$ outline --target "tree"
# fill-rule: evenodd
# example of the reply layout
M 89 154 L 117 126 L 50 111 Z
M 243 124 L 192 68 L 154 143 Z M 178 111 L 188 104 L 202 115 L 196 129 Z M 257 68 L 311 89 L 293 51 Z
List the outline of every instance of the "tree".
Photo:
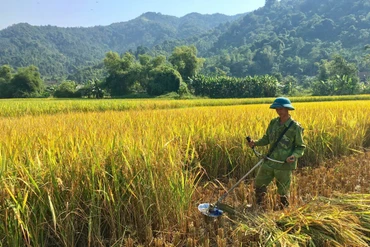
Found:
M 146 54 L 141 54 L 143 55 L 138 55 L 139 63 L 143 66 L 147 66 L 150 62 L 152 59 L 152 57 L 150 55 Z
M 53 96 L 59 98 L 72 98 L 76 97 L 76 83 L 73 81 L 69 81 L 69 80 L 61 83 L 54 92 Z
M 135 54 L 134 54 L 136 58 L 139 58 L 140 55 L 143 55 L 149 52 L 149 48 L 141 45 L 139 45 L 136 49 Z
M 278 83 L 277 79 L 273 76 L 266 75 L 264 76 L 259 77 L 259 83 L 262 90 L 262 97 L 275 97 L 277 93 L 278 87 Z
M 118 73 L 118 72 L 121 68 L 121 60 L 119 54 L 115 52 L 109 51 L 111 52 L 106 53 L 106 55 L 103 62 L 104 62 L 104 65 L 109 74 L 111 74 Z
M 328 61 L 326 60 L 322 60 L 321 65 L 318 64 L 319 68 L 318 80 L 321 81 L 327 81 L 330 77 L 331 76 L 330 73 L 329 65 L 330 65 Z
M 160 66 L 165 64 L 166 62 L 166 57 L 164 55 L 160 55 L 155 57 L 150 61 L 151 68 L 156 68 Z
M 134 85 L 137 80 L 139 76 L 141 65 L 136 62 L 135 57 L 131 53 L 127 52 L 121 57 L 117 53 L 113 52 L 108 52 L 104 60 L 104 64 L 109 74 L 107 78 L 106 77 L 105 87 L 108 88 L 113 96 L 121 96 L 126 94 L 130 92 L 130 87 Z
M 17 74 L 12 78 L 11 82 L 13 90 L 13 97 L 35 97 L 40 96 L 42 92 L 44 89 L 44 85 L 43 81 L 40 76 L 40 74 L 38 68 L 32 65 L 24 68 L 19 68 Z
M 151 55 L 145 54 L 143 55 L 139 55 L 139 60 L 140 66 L 137 67 L 136 77 L 135 90 L 136 91 L 147 91 L 148 86 L 150 78 L 150 74 L 152 70 L 162 66 L 166 66 L 167 61 L 165 56 L 161 55 L 154 57 L 149 56 Z
M 91 79 L 93 80 L 89 80 L 82 88 L 78 89 L 76 93 L 78 93 L 81 97 L 86 96 L 89 98 L 95 98 L 99 99 L 103 98 L 104 94 L 104 92 L 102 88 L 101 87 L 101 81 L 100 83 L 98 79 Z
M 348 63 L 343 57 L 339 55 L 335 55 L 333 58 L 333 59 L 330 64 L 330 71 L 331 75 L 337 75 L 341 76 L 341 77 L 345 75 L 351 78 L 355 81 L 358 82 L 358 71 L 355 64 L 351 63 Z
M 313 86 L 313 95 L 342 95 L 355 94 L 359 92 L 359 79 L 358 72 L 357 68 L 355 64 L 349 63 L 340 55 L 335 55 L 331 61 L 322 60 L 321 64 L 319 68 L 319 73 L 317 77 L 317 82 Z
M 282 93 L 285 95 L 291 95 L 293 94 L 295 90 L 294 90 L 297 85 L 297 79 L 295 77 L 291 76 L 286 76 L 282 81 Z
M 368 44 L 364 47 L 365 51 L 367 50 L 370 50 L 370 44 Z M 370 54 L 366 54 L 365 56 L 365 60 L 370 60 Z
M 0 67 L 0 98 L 11 98 L 12 96 L 11 80 L 13 75 L 12 72 L 13 70 L 11 66 L 7 65 L 4 65 Z
M 272 71 L 276 55 L 275 51 L 273 50 L 271 46 L 268 45 L 258 50 L 254 58 L 253 57 L 254 65 L 252 69 L 254 73 L 252 74 L 257 74 L 259 75 L 272 73 Z
M 106 76 L 106 72 L 104 69 L 103 63 L 102 61 L 98 64 L 86 67 L 79 68 L 75 67 L 73 69 L 73 73 L 68 75 L 66 78 L 68 80 L 74 81 L 78 84 L 83 84 L 91 80 L 95 80 L 96 79 L 101 80 Z
M 153 69 L 150 73 L 150 80 L 148 85 L 147 94 L 156 96 L 171 92 L 177 92 L 179 89 L 182 82 L 182 80 L 181 76 L 178 71 L 169 66 L 160 66 L 160 67 Z
M 4 80 L 6 82 L 10 82 L 12 78 L 12 74 L 13 70 L 11 66 L 9 65 L 4 65 L 0 67 L 0 78 Z
M 195 46 L 182 46 L 178 47 L 175 47 L 175 48 L 172 54 L 169 59 L 170 62 L 179 73 L 184 80 L 187 80 L 192 77 L 200 70 L 203 65 L 204 61 L 205 60 L 201 58 L 197 58 L 197 50 Z
M 332 81 L 331 80 L 323 81 L 318 80 L 314 82 L 312 86 L 312 95 L 316 96 L 317 95 L 332 95 L 334 92 L 334 86 Z

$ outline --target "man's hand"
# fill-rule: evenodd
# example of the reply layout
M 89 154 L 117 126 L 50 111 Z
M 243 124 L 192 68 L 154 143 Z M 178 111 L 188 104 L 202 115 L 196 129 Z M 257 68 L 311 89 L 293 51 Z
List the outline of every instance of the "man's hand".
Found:
M 248 144 L 252 149 L 255 145 L 254 140 L 252 140 L 250 136 L 247 136 L 246 138 L 248 142 Z
M 295 161 L 295 157 L 296 156 L 293 155 L 289 156 L 286 160 L 287 163 L 293 163 Z
M 252 140 L 248 142 L 248 145 L 251 147 L 249 148 L 253 148 L 255 145 L 255 144 L 254 140 Z

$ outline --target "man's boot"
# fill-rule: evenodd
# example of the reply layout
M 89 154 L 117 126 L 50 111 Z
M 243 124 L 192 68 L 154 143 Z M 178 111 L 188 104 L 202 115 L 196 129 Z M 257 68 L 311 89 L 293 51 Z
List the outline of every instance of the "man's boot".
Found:
M 255 188 L 256 202 L 257 206 L 261 208 L 264 208 L 264 198 L 267 192 L 267 187 L 265 186 L 261 186 L 263 187 L 259 187 Z
M 289 204 L 288 197 L 285 195 L 280 195 L 280 202 L 279 209 L 281 210 L 289 206 Z

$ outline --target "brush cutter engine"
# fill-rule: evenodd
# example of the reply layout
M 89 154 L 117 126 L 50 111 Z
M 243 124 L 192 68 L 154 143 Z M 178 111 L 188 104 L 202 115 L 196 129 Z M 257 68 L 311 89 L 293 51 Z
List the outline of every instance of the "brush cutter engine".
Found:
M 223 211 L 221 209 L 217 208 L 217 205 L 215 205 L 208 203 L 203 203 L 198 206 L 198 210 L 203 214 L 209 217 L 213 217 L 216 218 L 222 215 L 223 213 Z

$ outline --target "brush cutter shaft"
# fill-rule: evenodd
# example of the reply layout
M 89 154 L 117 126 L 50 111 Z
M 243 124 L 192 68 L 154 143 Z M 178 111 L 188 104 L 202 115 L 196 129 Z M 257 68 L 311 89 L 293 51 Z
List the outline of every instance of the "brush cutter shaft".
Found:
M 224 194 L 222 195 L 214 205 L 216 205 L 216 207 L 218 203 L 219 203 L 232 191 L 249 175 L 253 170 L 263 163 L 264 159 L 262 159 L 253 167 L 252 168 L 249 172 L 248 172 L 236 183 Z
M 272 161 L 272 162 L 284 164 L 286 162 L 277 160 L 267 157 L 269 156 L 264 156 L 260 153 L 255 150 L 254 147 L 252 148 L 254 152 L 256 155 L 256 156 L 261 157 L 263 157 L 265 159 Z

